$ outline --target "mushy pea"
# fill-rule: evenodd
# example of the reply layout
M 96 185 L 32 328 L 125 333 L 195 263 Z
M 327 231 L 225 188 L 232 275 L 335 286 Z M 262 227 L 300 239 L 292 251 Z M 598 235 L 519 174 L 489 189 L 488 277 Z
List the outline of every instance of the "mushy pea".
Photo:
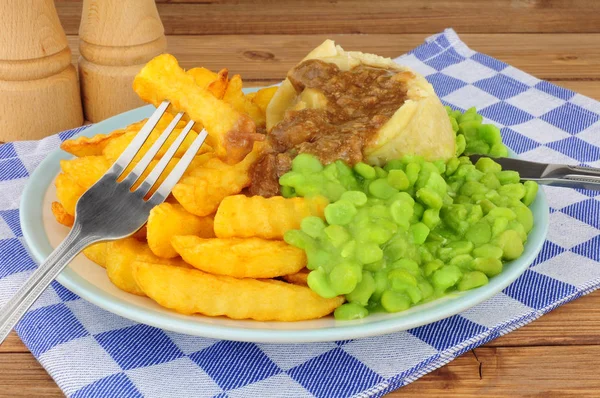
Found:
M 308 259 L 308 283 L 310 288 L 324 298 L 345 295 L 347 302 L 334 312 L 338 320 L 357 319 L 377 311 L 398 312 L 456 291 L 464 291 L 482 286 L 502 271 L 503 263 L 518 258 L 523 252 L 528 233 L 533 228 L 533 216 L 529 206 L 537 194 L 537 184 L 530 181 L 521 184 L 518 172 L 502 170 L 500 165 L 488 158 L 482 158 L 474 165 L 463 153 L 481 153 L 504 157 L 508 153 L 496 126 L 481 124 L 482 119 L 473 108 L 464 113 L 447 109 L 456 134 L 457 156 L 447 161 L 428 162 L 419 157 L 409 156 L 388 162 L 384 167 L 374 167 L 362 162 L 351 167 L 339 160 L 325 166 L 314 156 L 300 153 L 292 162 L 292 170 L 280 177 L 282 195 L 289 197 L 296 196 L 325 195 L 331 202 L 325 209 L 325 221 L 317 217 L 306 217 L 301 224 L 301 229 L 288 231 L 284 238 L 286 242 L 304 250 Z

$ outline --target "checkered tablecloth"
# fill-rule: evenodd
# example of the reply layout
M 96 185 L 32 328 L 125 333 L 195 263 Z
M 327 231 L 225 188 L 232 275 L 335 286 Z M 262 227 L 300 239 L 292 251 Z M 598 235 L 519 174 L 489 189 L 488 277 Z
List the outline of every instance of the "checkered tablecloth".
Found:
M 600 283 L 600 196 L 590 191 L 554 188 L 546 190 L 551 208 L 549 236 L 539 257 L 521 277 L 501 293 L 468 311 L 429 325 L 389 335 L 352 341 L 291 345 L 256 344 L 214 340 L 178 334 L 135 323 L 102 310 L 76 296 L 55 282 L 18 325 L 19 336 L 67 395 L 73 397 L 265 397 L 269 396 L 308 397 L 380 396 L 413 381 L 448 362 L 462 353 L 521 326 L 562 304 L 596 289 Z M 399 63 L 411 66 L 426 76 L 446 105 L 464 109 L 475 105 L 488 121 L 500 125 L 505 143 L 523 158 L 541 161 L 600 166 L 600 103 L 538 79 L 500 61 L 469 49 L 451 29 L 429 38 L 424 44 L 398 59 Z M 20 196 L 30 174 L 40 161 L 62 141 L 78 131 L 73 130 L 36 142 L 20 142 L 0 146 L 0 305 L 4 304 L 36 266 L 25 250 L 18 218 Z

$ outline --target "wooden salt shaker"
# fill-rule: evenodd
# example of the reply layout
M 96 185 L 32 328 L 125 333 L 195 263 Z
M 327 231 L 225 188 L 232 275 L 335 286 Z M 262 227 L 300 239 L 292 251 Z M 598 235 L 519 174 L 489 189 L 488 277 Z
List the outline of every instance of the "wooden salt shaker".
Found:
M 147 61 L 166 50 L 166 40 L 163 27 L 154 0 L 84 0 L 80 29 L 79 28 L 80 46 L 79 70 L 85 118 L 93 123 L 144 104 L 133 91 L 132 84 L 134 77 Z
M 1 0 L 0 5 L 0 15 L 2 22 L 0 33 L 0 141 L 29 140 L 36 140 L 60 131 L 79 126 L 83 123 L 82 110 L 76 71 L 71 62 L 71 52 L 52 0 Z

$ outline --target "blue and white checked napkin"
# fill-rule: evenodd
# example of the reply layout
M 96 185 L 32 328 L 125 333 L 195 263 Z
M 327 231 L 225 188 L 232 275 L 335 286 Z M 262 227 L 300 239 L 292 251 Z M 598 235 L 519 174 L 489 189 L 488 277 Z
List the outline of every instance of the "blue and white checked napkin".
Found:
M 389 335 L 351 341 L 293 345 L 256 344 L 214 340 L 178 334 L 135 323 L 104 311 L 79 298 L 55 282 L 17 326 L 18 335 L 69 397 L 264 397 L 269 396 L 302 397 L 380 396 L 413 381 L 450 361 L 464 352 L 528 323 L 558 306 L 600 287 L 600 195 L 590 191 L 551 188 L 546 190 L 551 208 L 549 236 L 538 258 L 521 277 L 501 293 L 468 311 L 429 325 Z M 445 104 L 464 110 L 475 105 L 488 121 L 500 125 L 505 143 L 524 158 L 541 161 L 600 166 L 600 103 L 536 78 L 493 58 L 469 49 L 451 29 L 427 39 L 424 44 L 398 59 L 399 63 L 408 65 L 425 75 Z M 0 146 L 0 305 L 4 304 L 36 266 L 25 249 L 18 218 L 20 195 L 29 175 L 44 157 L 80 129 L 65 132 L 37 142 L 20 142 Z

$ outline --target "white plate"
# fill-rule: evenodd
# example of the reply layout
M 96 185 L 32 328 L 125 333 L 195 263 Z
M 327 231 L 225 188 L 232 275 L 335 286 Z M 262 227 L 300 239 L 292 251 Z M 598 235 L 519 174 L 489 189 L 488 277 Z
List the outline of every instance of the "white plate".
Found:
M 222 317 L 189 316 L 181 315 L 161 307 L 150 299 L 129 294 L 117 289 L 109 280 L 104 269 L 95 264 L 82 255 L 77 256 L 56 280 L 81 297 L 109 311 L 132 320 L 171 331 L 212 338 L 242 341 L 273 343 L 309 342 L 343 340 L 385 334 L 427 324 L 461 312 L 489 298 L 503 289 L 524 272 L 535 258 L 543 245 L 548 227 L 548 205 L 541 189 L 532 207 L 536 225 L 531 232 L 523 255 L 516 261 L 506 264 L 502 273 L 491 279 L 489 285 L 464 293 L 459 293 L 395 314 L 373 314 L 362 320 L 340 322 L 328 317 L 317 320 L 294 322 L 265 322 L 232 320 Z M 20 209 L 21 224 L 25 239 L 32 255 L 38 262 L 43 261 L 67 234 L 68 229 L 55 221 L 50 209 L 51 203 L 57 199 L 53 182 L 60 170 L 59 160 L 71 158 L 70 154 L 57 150 L 48 156 L 33 173 L 24 191 Z M 155 108 L 151 106 L 146 106 L 113 117 L 84 130 L 81 135 L 90 136 L 113 131 L 149 116 Z

